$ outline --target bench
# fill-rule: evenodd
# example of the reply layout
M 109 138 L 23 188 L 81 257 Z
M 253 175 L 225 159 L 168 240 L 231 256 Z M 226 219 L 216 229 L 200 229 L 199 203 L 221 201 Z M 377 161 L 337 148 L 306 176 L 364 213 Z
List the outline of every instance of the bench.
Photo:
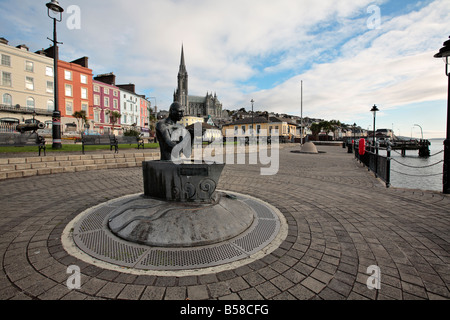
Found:
M 139 150 L 141 146 L 144 150 L 145 148 L 144 140 L 140 135 L 139 137 L 133 136 L 119 136 L 117 137 L 118 141 L 118 144 L 133 144 L 137 143 L 138 147 Z
M 115 153 L 118 153 L 118 142 L 117 138 L 113 135 L 85 135 L 83 134 L 81 138 L 82 146 L 82 153 L 85 154 L 84 147 L 86 145 L 109 145 L 111 152 L 113 147 L 114 147 Z
M 46 156 L 46 142 L 44 137 L 38 135 L 38 134 L 34 132 L 32 133 L 0 133 L 0 147 L 5 147 L 12 146 L 16 147 L 33 146 L 38 146 L 39 150 L 39 156 L 41 156 L 41 151 L 43 150 Z

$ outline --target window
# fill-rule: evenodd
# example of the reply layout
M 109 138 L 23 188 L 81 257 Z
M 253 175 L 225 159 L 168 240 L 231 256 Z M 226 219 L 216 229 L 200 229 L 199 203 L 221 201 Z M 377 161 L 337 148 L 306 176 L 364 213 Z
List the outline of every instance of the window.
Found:
M 3 104 L 8 106 L 12 106 L 12 96 L 10 94 L 6 93 L 4 95 L 3 93 L 3 97 L 2 102 Z
M 69 100 L 66 100 L 65 106 L 66 110 L 66 114 L 68 115 L 72 115 L 73 113 L 73 102 Z
M 95 122 L 99 122 L 100 120 L 100 114 L 98 110 L 95 110 L 94 113 L 94 120 Z
M 106 88 L 105 86 L 104 90 L 104 94 L 109 94 L 109 88 Z
M 256 130 L 257 132 L 255 133 L 260 134 L 261 132 L 261 125 L 256 125 Z
M 109 97 L 104 97 L 104 107 L 109 107 Z
M 118 95 L 118 91 L 114 90 L 113 93 L 114 97 L 117 97 Z
M 81 105 L 81 110 L 86 112 L 86 116 L 88 113 L 88 104 L 83 102 Z
M 53 83 L 52 81 L 47 81 L 47 85 L 46 90 L 47 93 L 52 93 L 54 92 L 54 88 Z
M 47 103 L 47 110 L 50 111 L 54 111 L 54 104 L 53 100 L 48 100 Z
M 87 84 L 87 76 L 82 74 L 80 76 L 80 82 L 83 84 Z
M 46 67 L 46 76 L 54 77 L 52 76 L 54 76 L 53 71 L 53 67 L 47 66 Z
M 100 104 L 100 96 L 98 95 L 94 95 L 94 105 L 95 105 L 99 106 Z
M 88 89 L 86 88 L 81 88 L 81 98 L 84 99 L 88 99 Z
M 10 67 L 11 65 L 11 61 L 10 56 L 2 54 L 1 57 L 1 65 Z
M 98 85 L 94 85 L 94 90 L 93 88 L 94 92 L 100 92 L 100 89 Z
M 242 132 L 244 135 L 246 131 L 246 126 L 244 125 L 245 126 L 241 126 Z
M 30 77 L 26 77 L 25 85 L 26 89 L 30 90 L 34 90 L 34 78 Z
M 126 102 L 124 102 L 124 110 L 126 110 Z
M 7 72 L 2 72 L 2 85 L 5 86 L 11 87 L 12 86 L 11 73 Z
M 67 80 L 72 80 L 72 72 L 67 70 L 65 70 L 64 73 L 64 78 Z
M 34 63 L 31 61 L 25 61 L 25 70 L 29 72 L 34 72 Z
M 70 96 L 71 98 L 72 94 L 72 85 L 70 85 L 66 84 L 65 87 L 65 94 L 66 96 Z
M 27 110 L 28 109 L 34 110 L 35 108 L 35 102 L 34 98 L 30 97 L 28 97 L 26 101 Z
M 118 108 L 118 101 L 119 100 L 115 99 L 113 101 L 113 108 L 116 109 Z
M 127 115 L 123 115 L 123 119 L 122 123 L 127 123 Z

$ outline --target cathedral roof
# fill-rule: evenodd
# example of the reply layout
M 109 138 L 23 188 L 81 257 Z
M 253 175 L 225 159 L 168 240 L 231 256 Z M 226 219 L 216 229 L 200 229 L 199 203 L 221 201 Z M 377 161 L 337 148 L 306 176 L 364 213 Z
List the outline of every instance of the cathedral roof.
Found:
M 188 96 L 189 102 L 196 103 L 205 103 L 206 101 L 206 96 L 192 96 L 190 95 Z

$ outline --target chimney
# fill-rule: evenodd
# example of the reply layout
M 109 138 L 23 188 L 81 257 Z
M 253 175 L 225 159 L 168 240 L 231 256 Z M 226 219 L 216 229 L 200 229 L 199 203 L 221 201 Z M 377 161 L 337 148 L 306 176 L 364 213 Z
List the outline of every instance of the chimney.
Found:
M 111 73 L 96 75 L 98 76 L 94 77 L 94 80 L 102 82 L 110 85 L 114 85 L 115 87 L 115 79 L 116 77 L 112 71 Z
M 18 48 L 22 50 L 29 51 L 29 48 L 24 44 L 22 44 L 15 47 Z
M 124 89 L 131 92 L 135 93 L 135 84 L 131 84 L 131 83 L 129 84 L 117 85 L 117 87 Z
M 0 39 L 0 43 L 3 44 L 8 45 L 9 41 L 6 39 L 2 37 Z
M 52 46 L 44 50 L 43 48 L 43 51 L 44 53 L 47 57 L 55 59 L 54 58 L 54 54 L 53 50 L 54 52 L 53 46 Z
M 85 57 L 80 58 L 73 61 L 71 63 L 77 64 L 83 67 L 88 68 L 88 57 L 85 56 Z

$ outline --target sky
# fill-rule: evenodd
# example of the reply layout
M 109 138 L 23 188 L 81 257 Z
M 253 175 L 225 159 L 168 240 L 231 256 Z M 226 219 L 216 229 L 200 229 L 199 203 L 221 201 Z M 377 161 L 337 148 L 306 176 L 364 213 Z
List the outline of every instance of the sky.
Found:
M 114 72 L 117 84 L 134 83 L 138 94 L 145 94 L 158 109 L 167 110 L 173 100 L 173 93 L 176 88 L 181 50 L 183 44 L 191 95 L 204 95 L 208 92 L 216 93 L 224 108 L 232 110 L 243 108 L 251 110 L 251 100 L 254 99 L 254 110 L 274 112 L 328 120 L 337 120 L 372 130 L 373 122 L 372 106 L 377 104 L 376 127 L 393 129 L 396 135 L 421 137 L 421 129 L 425 138 L 445 138 L 446 127 L 448 82 L 443 61 L 433 57 L 450 35 L 450 0 L 405 1 L 401 0 L 214 0 L 59 0 L 64 10 L 62 21 L 57 25 L 60 59 L 68 62 L 84 56 L 89 57 L 89 65 L 95 75 Z M 26 44 L 32 52 L 51 46 L 53 23 L 47 14 L 46 0 L 21 0 L 19 7 L 16 0 L 0 0 L 0 37 L 6 38 L 10 45 Z

